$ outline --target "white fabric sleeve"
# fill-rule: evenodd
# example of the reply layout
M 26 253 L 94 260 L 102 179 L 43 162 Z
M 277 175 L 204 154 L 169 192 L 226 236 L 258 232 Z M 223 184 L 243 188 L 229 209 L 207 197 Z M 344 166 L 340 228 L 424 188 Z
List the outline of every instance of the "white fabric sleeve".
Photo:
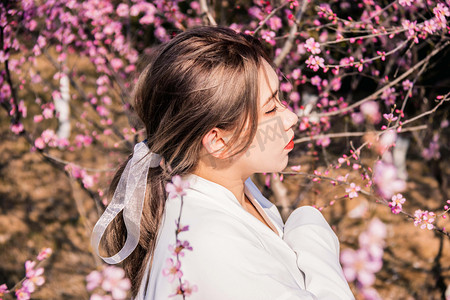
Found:
M 318 300 L 313 294 L 299 287 L 282 262 L 278 260 L 268 253 L 254 235 L 251 230 L 231 220 L 218 226 L 214 224 L 196 232 L 191 231 L 183 232 L 183 239 L 187 239 L 193 247 L 193 251 L 186 251 L 184 256 L 180 257 L 183 280 L 188 280 L 190 284 L 195 284 L 199 289 L 190 295 L 188 299 L 197 300 L 203 299 L 229 300 Z M 166 278 L 159 278 L 158 283 L 158 295 L 155 299 L 168 299 L 163 294 L 174 289 L 174 283 L 169 284 Z
M 320 211 L 310 206 L 305 206 L 296 209 L 289 217 L 285 224 L 284 233 L 284 240 L 295 252 L 297 256 L 297 264 L 299 268 L 305 275 L 305 283 L 306 289 L 316 295 L 319 300 L 355 299 L 344 276 L 339 260 L 339 242 L 337 237 L 329 225 L 324 218 Z

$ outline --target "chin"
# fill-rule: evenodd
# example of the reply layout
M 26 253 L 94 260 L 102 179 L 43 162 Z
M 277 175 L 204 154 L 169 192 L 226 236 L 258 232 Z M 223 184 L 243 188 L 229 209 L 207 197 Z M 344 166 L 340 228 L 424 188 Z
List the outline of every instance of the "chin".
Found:
M 268 167 L 265 171 L 262 172 L 271 173 L 277 173 L 282 172 L 287 166 L 288 162 L 288 158 L 286 155 L 285 159 L 282 160 L 275 166 Z

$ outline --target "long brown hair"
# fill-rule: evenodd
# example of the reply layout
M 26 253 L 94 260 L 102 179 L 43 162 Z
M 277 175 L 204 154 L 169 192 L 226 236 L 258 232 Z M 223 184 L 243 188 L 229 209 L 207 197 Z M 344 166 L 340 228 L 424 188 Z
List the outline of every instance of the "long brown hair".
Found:
M 181 33 L 160 48 L 141 74 L 135 88 L 134 99 L 134 108 L 145 126 L 149 150 L 164 157 L 162 166 L 150 169 L 147 181 L 147 189 L 141 224 L 139 244 L 132 254 L 122 262 L 127 275 L 131 280 L 133 297 L 137 293 L 144 274 L 146 265 L 153 253 L 166 199 L 165 184 L 175 175 L 183 175 L 193 171 L 199 159 L 203 136 L 215 127 L 235 131 L 226 148 L 236 147 L 233 156 L 241 153 L 249 147 L 256 133 L 258 120 L 258 73 L 264 59 L 269 61 L 260 42 L 248 35 L 237 33 L 230 29 L 217 27 L 200 27 Z M 126 238 L 126 230 L 121 212 L 108 228 L 103 245 L 110 255 L 118 252 L 122 247 Z M 125 161 L 116 174 L 110 188 L 110 196 L 113 194 L 127 161 Z M 245 129 L 245 138 L 239 138 Z

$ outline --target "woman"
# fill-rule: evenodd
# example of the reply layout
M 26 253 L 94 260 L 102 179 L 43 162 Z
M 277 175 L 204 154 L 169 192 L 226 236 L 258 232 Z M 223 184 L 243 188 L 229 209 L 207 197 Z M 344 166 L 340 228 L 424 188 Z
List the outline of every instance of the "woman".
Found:
M 203 27 L 181 33 L 161 48 L 139 78 L 135 93 L 135 108 L 146 127 L 147 140 L 136 145 L 134 153 L 115 176 L 111 189 L 115 191 L 112 202 L 94 229 L 92 243 L 97 252 L 101 238 L 106 229 L 105 249 L 112 257 L 103 259 L 109 263 L 123 262 L 124 268 L 132 283 L 132 295 L 137 299 L 165 299 L 181 290 L 186 294 L 191 291 L 189 286 L 179 284 L 186 281 L 198 288 L 189 297 L 193 299 L 269 299 L 354 299 L 339 265 L 339 245 L 335 235 L 320 213 L 312 207 L 297 208 L 284 225 L 275 206 L 265 199 L 250 179 L 251 174 L 265 172 L 280 172 L 287 166 L 289 152 L 293 149 L 294 127 L 299 118 L 280 102 L 278 92 L 279 81 L 261 44 L 254 38 L 225 28 Z M 190 186 L 174 197 L 168 197 L 164 187 L 177 174 Z M 181 256 L 175 257 L 173 252 L 176 238 L 188 242 Z M 185 225 L 189 226 L 188 230 L 178 230 Z

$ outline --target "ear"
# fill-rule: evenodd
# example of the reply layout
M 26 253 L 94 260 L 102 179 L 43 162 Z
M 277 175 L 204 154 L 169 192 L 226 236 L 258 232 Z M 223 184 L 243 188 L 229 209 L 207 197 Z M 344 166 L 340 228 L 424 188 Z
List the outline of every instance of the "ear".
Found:
M 224 154 L 227 143 L 229 139 L 224 131 L 218 128 L 213 128 L 203 137 L 202 142 L 203 145 L 208 153 L 217 158 L 224 158 Z

